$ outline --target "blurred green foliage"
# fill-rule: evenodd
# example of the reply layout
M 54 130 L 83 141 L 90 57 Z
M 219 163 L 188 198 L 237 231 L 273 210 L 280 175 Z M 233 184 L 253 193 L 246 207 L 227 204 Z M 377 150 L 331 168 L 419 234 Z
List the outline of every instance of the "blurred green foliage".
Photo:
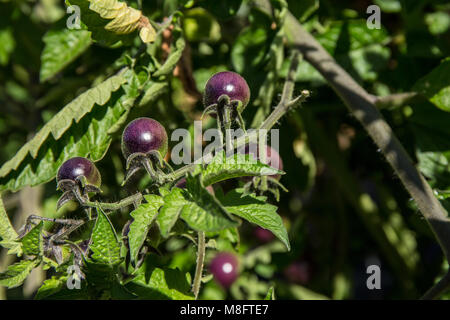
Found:
M 447 267 L 432 233 L 390 168 L 367 135 L 319 73 L 306 61 L 302 61 L 297 69 L 296 90 L 309 89 L 313 94 L 301 108 L 288 114 L 280 123 L 280 152 L 286 173 L 281 181 L 289 190 L 278 203 L 278 212 L 287 227 L 292 248 L 289 253 L 277 239 L 265 244 L 257 240 L 254 226 L 246 224 L 239 229 L 240 235 L 213 235 L 209 245 L 213 248 L 238 250 L 242 267 L 241 277 L 228 292 L 206 278 L 199 296 L 203 299 L 261 299 L 272 296 L 268 289 L 273 287 L 276 299 L 393 299 L 416 298 L 431 286 Z M 382 109 L 382 113 L 433 188 L 444 195 L 450 187 L 450 4 L 444 0 L 377 0 L 373 1 L 287 0 L 288 8 L 348 73 L 371 94 L 380 96 L 417 90 L 426 99 L 398 107 Z M 283 46 L 282 16 L 273 18 L 251 7 L 249 0 L 211 1 L 156 0 L 152 1 L 127 1 L 128 5 L 141 9 L 153 21 L 161 22 L 178 10 L 183 14 L 181 29 L 187 44 L 171 41 L 172 52 L 185 50 L 174 76 L 170 76 L 174 68 L 166 69 L 167 84 L 152 83 L 154 92 L 137 108 L 122 110 L 122 101 L 113 93 L 113 102 L 117 103 L 109 121 L 100 122 L 106 115 L 97 110 L 92 117 L 99 121 L 101 128 L 108 128 L 126 113 L 127 117 L 149 116 L 162 122 L 169 131 L 180 127 L 192 129 L 192 122 L 199 119 L 202 111 L 201 93 L 208 78 L 217 71 L 232 70 L 244 75 L 251 89 L 251 101 L 243 115 L 248 124 L 260 122 L 278 101 L 289 63 L 289 49 Z M 0 1 L 0 165 L 12 159 L 18 150 L 59 111 L 76 97 L 102 82 L 121 67 L 135 64 L 133 57 L 140 45 L 134 37 L 118 46 L 94 42 L 86 29 L 69 31 L 66 27 L 65 3 L 50 0 L 10 1 Z M 173 293 L 167 283 L 161 283 L 162 291 L 143 298 L 189 297 L 185 274 L 195 270 L 195 252 L 187 238 L 171 238 L 150 254 L 141 268 L 154 270 L 150 279 L 138 279 L 128 284 L 139 292 L 163 280 L 160 273 L 167 267 L 179 269 L 173 277 L 184 289 Z M 94 157 L 103 176 L 103 197 L 115 201 L 126 196 L 131 190 L 120 188 L 124 170 L 124 161 L 120 152 L 120 123 L 97 146 L 109 145 L 109 150 Z M 64 208 L 56 212 L 55 182 L 43 184 L 37 206 L 44 217 L 74 216 L 75 208 Z M 3 192 L 6 209 L 17 230 L 24 219 L 22 192 Z M 382 290 L 368 290 L 366 268 L 370 264 L 381 264 Z M 45 285 L 37 297 L 52 297 L 64 280 L 51 278 L 55 271 L 47 270 Z M 368 29 L 366 9 L 371 3 L 381 7 L 381 29 Z M 160 60 L 167 55 L 163 44 L 168 40 L 159 35 L 157 41 L 146 49 L 151 59 Z M 21 298 L 34 296 L 36 288 L 29 293 L 21 287 L 2 291 L 1 298 Z M 110 218 L 118 231 L 128 218 L 129 212 L 123 211 Z M 55 169 L 43 162 L 40 169 L 47 172 L 39 183 L 53 179 Z M 0 253 L 0 269 L 4 270 L 11 261 L 4 248 Z M 2 189 L 14 189 L 10 176 L 1 176 Z M 23 166 L 33 171 L 40 166 L 28 156 Z M 49 157 L 69 141 L 64 139 L 61 146 L 45 146 Z M 112 298 L 133 298 L 116 289 Z M 9 272 L 25 269 L 35 262 L 14 267 Z M 207 250 L 206 266 L 214 255 L 215 250 Z M 277 13 L 281 12 L 281 1 L 272 1 Z M 443 205 L 449 210 L 450 202 L 442 195 Z M 79 237 L 88 230 L 91 225 L 79 232 Z M 52 225 L 46 222 L 45 229 L 52 230 Z M 205 128 L 214 124 L 205 120 Z M 235 187 L 224 184 L 223 189 Z M 141 83 L 137 76 L 136 87 Z

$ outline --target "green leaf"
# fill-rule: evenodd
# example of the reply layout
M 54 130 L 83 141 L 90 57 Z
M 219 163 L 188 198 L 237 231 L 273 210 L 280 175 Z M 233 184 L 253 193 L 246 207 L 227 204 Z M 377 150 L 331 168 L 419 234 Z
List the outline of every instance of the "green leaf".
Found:
M 89 0 L 90 4 L 89 9 L 93 11 L 98 13 L 102 18 L 107 19 L 113 19 L 104 27 L 108 30 L 113 31 L 118 34 L 124 34 L 129 33 L 133 31 L 138 28 L 139 24 L 139 20 L 142 15 L 140 11 L 135 9 L 131 7 L 128 7 L 126 3 L 115 0 L 103 1 L 105 0 Z
M 62 70 L 84 52 L 92 44 L 90 32 L 86 30 L 70 30 L 65 28 L 58 30 L 51 30 L 46 33 L 43 39 L 45 46 L 41 56 L 41 60 L 40 81 L 43 82 L 49 79 Z
M 120 254 L 120 245 L 115 231 L 113 226 L 108 218 L 101 208 L 100 210 L 97 210 L 97 219 L 94 227 L 92 233 L 89 248 L 92 252 L 91 260 L 99 264 L 104 264 L 112 266 L 117 265 L 121 261 Z
M 174 187 L 169 194 L 164 197 L 164 205 L 161 209 L 157 219 L 163 237 L 167 237 L 171 229 L 175 224 L 180 216 L 192 229 L 198 231 L 213 232 L 239 225 L 222 206 L 202 185 L 200 179 L 200 174 L 194 177 L 188 175 L 186 184 L 188 191 Z
M 18 256 L 22 256 L 22 242 L 17 241 L 18 235 L 11 223 L 4 207 L 2 197 L 0 192 L 0 237 L 1 241 L 0 242 L 0 246 L 4 247 L 4 248 L 8 249 L 8 254 L 14 254 Z
M 2 44 L 0 47 L 0 66 L 4 66 L 8 64 L 11 55 L 14 50 L 16 44 L 14 38 L 13 33 L 10 28 L 6 28 L 4 29 L 0 29 L 0 43 Z
M 242 30 L 235 41 L 231 53 L 231 59 L 234 69 L 239 73 L 244 73 L 244 70 L 253 69 L 259 66 L 265 58 L 269 48 L 270 40 L 266 30 L 262 28 L 252 27 L 247 27 Z
M 238 251 L 240 243 L 240 238 L 238 228 L 227 228 L 229 229 L 224 229 L 218 232 L 208 232 L 204 234 L 209 240 L 207 244 L 207 247 L 213 248 L 219 251 Z
M 439 108 L 445 111 L 450 112 L 450 58 L 447 58 L 442 61 L 440 65 L 434 69 L 428 74 L 422 78 L 414 85 L 413 90 L 418 92 L 422 94 L 429 99 L 429 101 Z
M 218 41 L 220 39 L 221 35 L 220 25 L 219 24 L 210 13 L 202 8 L 198 7 L 187 11 L 184 16 L 183 23 L 183 27 L 185 36 L 188 41 L 193 42 L 207 41 L 214 42 Z
M 266 294 L 265 300 L 275 300 L 275 295 L 274 286 L 271 286 L 268 291 L 267 296 Z
M 413 114 L 409 119 L 410 125 L 416 141 L 416 152 L 418 160 L 418 166 L 421 171 L 429 180 L 430 186 L 443 190 L 450 189 L 450 125 L 450 113 L 441 110 L 437 108 L 429 102 L 415 104 L 413 110 Z
M 130 249 L 130 256 L 133 263 L 137 260 L 138 254 L 146 238 L 151 225 L 157 216 L 159 208 L 163 205 L 163 200 L 160 196 L 154 195 L 146 195 L 144 197 L 147 202 L 142 204 L 136 209 L 130 213 L 134 220 L 130 225 L 128 236 Z
M 376 29 L 367 29 L 367 25 L 365 20 L 356 20 L 352 21 L 338 22 L 333 23 L 328 31 L 322 35 L 318 36 L 318 40 L 332 55 L 344 69 L 349 70 L 350 73 L 366 81 L 373 81 L 377 79 L 379 71 L 386 67 L 390 54 L 390 52 L 386 45 L 389 40 L 388 33 L 384 28 Z
M 389 13 L 393 13 L 400 12 L 401 10 L 401 0 L 374 0 L 374 3 L 379 6 L 381 10 L 386 12 Z
M 128 6 L 125 2 L 120 2 L 116 0 L 69 0 L 70 4 L 79 6 L 81 12 L 80 17 L 81 21 L 85 24 L 92 33 L 92 38 L 101 43 L 107 45 L 130 44 L 135 36 L 134 32 L 139 29 L 143 12 Z M 154 34 L 153 26 L 149 25 L 145 27 L 152 34 Z M 150 37 L 151 42 L 154 37 Z
M 219 231 L 228 228 L 237 226 L 238 224 L 224 208 L 217 199 L 208 192 L 203 186 L 200 180 L 201 179 L 200 175 L 193 177 L 189 175 L 186 179 L 186 185 L 189 193 L 187 197 L 185 197 L 189 202 L 183 206 L 180 216 L 191 228 L 197 231 Z
M 11 224 L 11 223 L 4 207 L 4 206 L 1 194 L 0 195 L 0 238 L 4 241 L 9 241 L 13 242 L 14 241 L 18 238 L 18 234 L 17 233 Z M 2 245 L 6 248 L 11 249 L 10 247 L 6 247 L 5 245 Z
M 156 82 L 150 81 L 146 86 L 144 93 L 141 99 L 140 98 L 139 106 L 143 106 L 153 102 L 163 93 L 165 93 L 168 87 L 168 83 L 166 82 Z
M 333 21 L 325 31 L 315 36 L 318 41 L 336 60 L 340 65 L 359 81 L 375 81 L 378 77 L 378 73 L 387 67 L 388 60 L 390 56 L 390 50 L 386 45 L 390 39 L 387 32 L 384 28 L 378 29 L 368 29 L 365 20 L 347 20 L 345 21 Z M 308 62 L 302 60 L 298 67 L 296 78 L 297 81 L 312 81 L 318 84 L 325 84 L 321 75 L 311 67 Z M 288 62 L 285 62 L 282 72 L 286 78 Z
M 118 75 L 110 78 L 82 94 L 66 106 L 41 128 L 38 133 L 17 152 L 15 156 L 4 164 L 0 169 L 0 175 L 1 189 L 17 190 L 26 185 L 36 185 L 49 180 L 55 176 L 57 168 L 67 159 L 74 156 L 85 156 L 90 153 L 94 161 L 102 157 L 104 151 L 103 144 L 110 139 L 98 129 L 101 121 L 107 119 L 107 123 L 101 123 L 108 129 L 111 125 L 111 118 L 122 112 L 110 108 L 94 108 L 94 105 L 103 106 L 110 100 L 112 92 L 117 91 L 126 80 L 123 76 Z M 94 118 L 86 123 L 83 119 L 93 111 Z M 23 162 L 29 154 L 35 161 Z M 68 135 L 63 135 L 70 128 Z M 58 153 L 59 148 L 64 149 Z
M 6 271 L 0 274 L 0 285 L 5 286 L 9 288 L 13 288 L 18 286 L 22 284 L 34 267 L 35 268 L 40 262 L 40 260 L 23 260 L 19 262 L 9 266 Z
M 447 32 L 450 28 L 450 15 L 448 12 L 438 11 L 440 12 L 436 12 L 430 13 L 425 15 L 425 21 L 431 34 L 436 35 L 443 34 Z
M 27 255 L 43 256 L 44 252 L 42 230 L 43 232 L 43 220 L 38 225 L 34 226 L 25 236 L 21 238 L 23 253 Z
M 63 290 L 66 285 L 67 278 L 65 279 L 66 281 L 64 281 L 60 278 L 53 276 L 52 278 L 45 280 L 41 286 L 38 290 L 34 298 L 34 299 L 39 300 L 47 298 Z M 77 291 L 75 290 L 70 290 L 73 291 Z
M 183 195 L 184 191 L 178 188 L 173 188 L 170 193 L 164 196 L 164 204 L 159 213 L 157 217 L 157 222 L 159 226 L 162 236 L 166 238 L 168 237 L 170 231 L 175 224 L 178 219 L 182 209 L 188 202 Z
M 162 269 L 151 265 L 150 260 L 153 257 L 149 256 L 137 272 L 137 276 L 130 282 L 125 285 L 126 289 L 135 294 L 141 299 L 147 299 L 156 300 L 160 299 L 165 300 L 169 299 L 174 300 L 190 300 L 194 299 L 193 295 L 190 291 L 190 275 L 184 273 L 177 269 Z
M 313 291 L 302 286 L 296 285 L 289 285 L 289 290 L 291 294 L 295 299 L 300 300 L 330 300 L 329 298 L 319 293 Z
M 41 286 L 38 290 L 34 298 L 36 300 L 84 300 L 89 299 L 89 297 L 85 286 L 81 285 L 81 289 L 69 289 L 67 285 L 68 276 L 57 277 L 53 276 L 52 278 L 45 280 Z
M 173 40 L 169 55 L 162 66 L 158 70 L 151 75 L 155 78 L 157 77 L 170 75 L 173 71 L 176 65 L 180 59 L 182 55 L 183 51 L 185 47 L 185 41 L 182 32 L 180 28 L 174 28 L 172 31 L 172 36 L 174 40 Z
M 278 215 L 276 206 L 267 203 L 266 198 L 267 197 L 251 195 L 242 196 L 241 190 L 233 190 L 224 196 L 218 193 L 217 196 L 227 211 L 272 232 L 277 237 L 281 240 L 288 250 L 290 250 L 290 245 L 286 229 L 280 216 Z
M 122 127 L 128 115 L 130 109 L 139 95 L 143 86 L 139 81 L 133 71 L 127 69 L 122 76 L 115 76 L 79 97 L 63 109 L 67 112 L 62 115 L 58 114 L 39 131 L 37 135 L 18 152 L 15 157 L 6 163 L 0 170 L 0 190 L 6 189 L 17 190 L 28 185 L 37 185 L 48 181 L 54 178 L 59 167 L 63 162 L 74 156 L 89 157 L 93 161 L 97 161 L 103 158 L 109 146 L 112 139 L 111 135 Z M 85 109 L 90 111 L 79 120 L 71 122 L 71 110 L 69 106 L 73 108 L 78 118 Z M 111 85 L 127 81 L 118 92 L 110 94 Z M 65 127 L 67 122 L 70 127 L 65 133 L 61 133 L 62 129 L 55 121 L 59 119 Z M 102 100 L 111 99 L 104 105 L 92 106 L 93 100 Z M 63 134 L 57 138 L 48 134 L 51 127 L 55 129 L 58 134 Z M 27 154 L 34 148 L 38 148 L 36 157 Z M 42 137 L 47 132 L 46 140 Z M 98 88 L 103 86 L 103 91 Z M 44 143 L 38 147 L 38 143 Z M 154 96 L 160 94 L 158 91 Z
M 246 155 L 238 153 L 226 158 L 224 153 L 220 153 L 215 156 L 202 173 L 202 180 L 204 187 L 221 181 L 233 178 L 247 176 L 256 176 L 271 175 L 284 174 L 284 172 L 271 167 L 256 160 L 250 155 Z

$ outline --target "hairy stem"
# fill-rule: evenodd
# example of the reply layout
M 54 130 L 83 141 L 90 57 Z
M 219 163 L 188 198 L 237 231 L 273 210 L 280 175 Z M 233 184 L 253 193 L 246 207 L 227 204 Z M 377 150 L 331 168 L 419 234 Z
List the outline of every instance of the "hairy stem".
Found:
M 267 132 L 262 130 L 259 138 L 258 145 L 259 160 L 263 163 L 268 163 L 266 160 L 267 156 L 266 151 L 266 144 L 265 142 L 267 138 Z M 261 179 L 261 183 L 260 190 L 264 192 L 268 189 L 267 176 L 262 176 Z
M 141 193 L 137 193 L 121 200 L 118 202 L 112 203 L 96 202 L 90 201 L 86 201 L 82 203 L 83 206 L 100 208 L 104 210 L 117 210 L 125 207 L 131 205 L 140 203 L 143 197 Z
M 201 282 L 202 277 L 203 269 L 205 254 L 205 233 L 201 231 L 199 232 L 198 233 L 198 242 L 197 261 L 195 274 L 192 289 L 196 300 L 198 298 Z
M 380 109 L 389 108 L 394 108 L 403 106 L 413 102 L 420 101 L 421 97 L 418 93 L 414 92 L 406 92 L 404 93 L 397 93 L 382 97 L 377 97 L 375 101 L 375 105 Z
M 226 149 L 225 149 L 227 153 L 232 151 L 231 150 L 233 149 L 232 143 L 231 130 L 231 110 L 229 106 L 227 105 L 224 109 L 224 121 L 225 139 Z

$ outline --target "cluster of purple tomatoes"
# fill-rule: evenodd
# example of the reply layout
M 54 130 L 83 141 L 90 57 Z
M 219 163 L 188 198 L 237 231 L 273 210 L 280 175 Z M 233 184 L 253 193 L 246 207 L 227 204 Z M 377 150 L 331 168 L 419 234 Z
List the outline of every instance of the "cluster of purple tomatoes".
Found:
M 155 173 L 153 166 L 161 168 L 163 164 L 163 160 L 168 151 L 168 135 L 163 125 L 154 119 L 142 117 L 131 121 L 123 131 L 121 143 L 122 152 L 127 161 L 127 170 L 132 159 L 147 159 L 149 162 L 142 162 L 149 167 L 150 173 Z M 232 72 L 221 72 L 212 76 L 206 84 L 203 102 L 205 109 L 213 110 L 216 115 L 220 112 L 217 108 L 224 96 L 228 97 L 227 101 L 234 103 L 239 107 L 239 112 L 245 108 L 250 98 L 250 90 L 246 81 L 239 74 Z M 83 185 L 90 186 L 92 191 L 101 187 L 101 176 L 96 166 L 88 159 L 81 157 L 74 157 L 64 162 L 60 167 L 57 174 L 57 182 L 66 181 L 80 182 L 82 177 Z M 234 254 L 222 252 L 217 254 L 210 264 L 210 270 L 218 283 L 227 288 L 235 281 L 238 275 L 238 259 Z M 271 154 L 278 156 L 278 169 L 282 170 L 282 164 L 276 151 L 267 146 L 267 154 L 270 158 Z M 181 188 L 185 187 L 185 179 L 183 178 L 175 186 Z

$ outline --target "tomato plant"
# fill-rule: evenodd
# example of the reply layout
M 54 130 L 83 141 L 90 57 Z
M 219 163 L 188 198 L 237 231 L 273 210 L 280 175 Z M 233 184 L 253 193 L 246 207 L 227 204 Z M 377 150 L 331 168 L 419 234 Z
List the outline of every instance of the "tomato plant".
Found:
M 450 88 L 450 8 L 446 1 L 422 0 L 411 4 L 403 0 L 345 1 L 244 0 L 222 1 L 192 0 L 145 1 L 93 0 L 39 1 L 3 1 L 0 5 L 0 137 L 0 298 L 73 299 L 284 299 L 449 298 L 450 279 L 449 160 Z

